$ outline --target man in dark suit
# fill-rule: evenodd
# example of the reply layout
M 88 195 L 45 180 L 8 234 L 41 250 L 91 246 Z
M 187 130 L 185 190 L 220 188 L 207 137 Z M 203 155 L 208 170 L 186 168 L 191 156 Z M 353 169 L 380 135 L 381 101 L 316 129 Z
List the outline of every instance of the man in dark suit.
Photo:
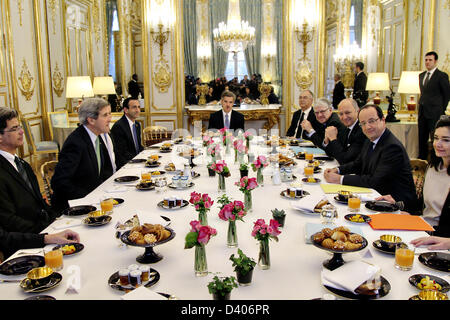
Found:
M 367 103 L 368 95 L 368 91 L 365 90 L 367 81 L 367 77 L 363 70 L 365 65 L 361 62 L 357 62 L 355 65 L 355 76 L 353 92 L 353 99 L 357 101 L 358 105 L 360 108 L 366 104 Z
M 111 127 L 111 136 L 114 146 L 115 159 L 117 168 L 120 168 L 144 149 L 141 142 L 141 127 L 138 121 L 136 121 L 140 115 L 140 105 L 138 100 L 133 98 L 126 98 L 123 103 L 123 107 L 124 115 Z
M 374 189 L 381 194 L 391 194 L 397 201 L 402 201 L 406 204 L 416 199 L 416 192 L 409 158 L 405 149 L 401 142 L 386 127 L 384 116 L 381 108 L 373 104 L 368 104 L 360 109 L 358 118 L 364 134 L 369 139 L 365 142 L 357 159 L 351 162 L 332 169 L 325 170 L 324 174 L 325 180 L 329 183 L 335 183 L 354 186 L 365 187 Z
M 356 159 L 361 151 L 363 145 L 367 139 L 362 130 L 359 124 L 358 115 L 359 108 L 356 101 L 350 97 L 341 101 L 338 106 L 338 113 L 340 121 L 346 126 L 346 130 L 338 134 L 337 128 L 333 126 L 330 126 L 325 129 L 324 149 L 328 156 L 335 158 L 341 165 L 352 161 Z
M 312 125 L 308 120 L 304 120 L 301 125 L 304 131 L 306 131 L 309 140 L 310 140 L 318 147 L 324 149 L 325 135 L 325 129 L 331 126 L 335 127 L 340 135 L 344 134 L 345 126 L 341 123 L 337 114 L 333 113 L 332 106 L 330 102 L 326 98 L 318 99 L 313 108 L 314 114 L 319 124 L 315 129 Z
M 137 74 L 133 74 L 131 79 L 128 84 L 128 92 L 132 98 L 138 99 L 139 98 L 139 94 L 141 94 L 141 98 L 143 98 L 143 95 L 140 89 L 138 82 L 138 78 Z
M 335 82 L 335 86 L 333 90 L 332 100 L 332 104 L 334 109 L 337 109 L 340 102 L 344 99 L 345 99 L 345 88 L 343 82 L 341 81 L 341 77 L 339 74 L 335 74 L 334 77 Z
M 234 130 L 240 129 L 244 130 L 245 120 L 243 114 L 240 113 L 232 109 L 236 98 L 235 94 L 229 91 L 224 91 L 221 96 L 221 100 L 222 109 L 210 115 L 208 129 L 220 129 L 224 128 Z
M 68 207 L 68 200 L 83 198 L 111 176 L 116 171 L 115 160 L 112 141 L 109 136 L 111 116 L 110 106 L 107 101 L 99 98 L 85 99 L 81 105 L 79 113 L 79 120 L 81 125 L 70 134 L 66 140 L 61 150 L 58 163 L 51 181 L 53 192 L 52 204 L 61 210 Z
M 437 63 L 438 57 L 437 53 L 432 51 L 427 53 L 425 56 L 425 66 L 427 71 L 422 72 L 419 76 L 419 83 L 421 94 L 419 101 L 418 119 L 419 141 L 419 158 L 421 159 L 428 160 L 428 139 L 433 137 L 435 125 L 440 116 L 444 114 L 450 97 L 450 91 L 449 78 L 447 74 L 437 69 Z
M 301 124 L 304 120 L 308 120 L 311 124 L 314 129 L 318 130 L 320 124 L 315 117 L 314 112 L 312 107 L 314 100 L 314 94 L 309 90 L 303 90 L 299 96 L 299 103 L 300 109 L 294 112 L 290 126 L 287 131 L 286 134 L 287 137 L 293 137 L 297 138 L 308 139 L 307 132 L 302 129 Z
M 56 235 L 38 234 L 44 229 L 60 214 L 48 206 L 42 197 L 37 179 L 30 165 L 16 155 L 16 149 L 23 145 L 23 129 L 19 124 L 17 111 L 11 109 L 0 107 L 0 250 L 6 258 L 19 249 L 42 247 L 47 244 L 64 239 L 64 243 L 79 240 L 78 234 L 68 231 Z

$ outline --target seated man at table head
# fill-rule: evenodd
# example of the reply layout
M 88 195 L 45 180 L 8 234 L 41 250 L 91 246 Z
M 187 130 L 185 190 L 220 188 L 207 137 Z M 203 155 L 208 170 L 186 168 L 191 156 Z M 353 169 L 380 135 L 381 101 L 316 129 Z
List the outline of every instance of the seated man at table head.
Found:
M 38 181 L 30 165 L 25 161 L 19 158 L 16 153 L 18 147 L 23 146 L 24 140 L 24 132 L 19 123 L 18 114 L 15 110 L 7 108 L 0 107 L 0 249 L 6 257 L 20 248 L 26 248 L 41 246 L 44 236 L 37 234 L 50 225 L 58 215 L 44 200 L 40 191 Z
M 361 127 L 359 126 L 358 115 L 359 108 L 356 101 L 350 97 L 341 101 L 338 106 L 338 113 L 341 123 L 345 125 L 346 129 L 339 134 L 338 129 L 334 126 L 328 126 L 325 130 L 324 149 L 328 156 L 335 158 L 341 165 L 355 160 L 359 154 L 363 145 L 367 138 L 362 131 Z
M 59 211 L 68 207 L 68 200 L 83 198 L 91 192 L 112 175 L 116 171 L 115 158 L 112 141 L 108 134 L 110 130 L 111 114 L 110 106 L 106 100 L 98 98 L 85 99 L 81 106 L 79 112 L 79 120 L 81 125 L 70 134 L 64 143 L 59 156 L 59 161 L 56 167 L 51 181 L 51 185 L 54 193 L 52 203 Z
M 236 130 L 240 129 L 245 130 L 244 127 L 245 122 L 244 115 L 232 109 L 236 99 L 236 95 L 230 91 L 224 91 L 221 96 L 220 102 L 222 106 L 222 110 L 215 112 L 210 115 L 208 129 L 220 129 L 224 128 L 232 130 Z
M 333 112 L 333 108 L 330 102 L 325 98 L 319 98 L 313 107 L 314 114 L 319 124 L 314 128 L 311 122 L 307 119 L 302 121 L 301 126 L 304 132 L 306 132 L 307 138 L 313 142 L 315 146 L 324 149 L 325 129 L 331 126 L 335 127 L 340 135 L 345 134 L 345 126 L 341 123 L 337 114 Z
M 303 90 L 299 96 L 299 103 L 300 109 L 294 112 L 290 126 L 286 133 L 286 137 L 293 137 L 297 138 L 308 139 L 306 132 L 302 129 L 301 124 L 304 120 L 308 120 L 311 124 L 314 129 L 318 129 L 319 123 L 316 118 L 312 107 L 314 100 L 314 94 L 309 90 Z
M 120 168 L 144 149 L 141 142 L 141 127 L 138 121 L 136 121 L 140 115 L 140 105 L 139 100 L 130 97 L 124 100 L 123 107 L 124 115 L 116 122 L 114 124 L 111 129 L 111 137 L 114 145 L 114 149 L 116 164 L 118 169 Z
M 414 200 L 416 194 L 409 157 L 403 145 L 391 132 L 386 126 L 385 120 L 382 109 L 376 105 L 372 104 L 367 104 L 360 109 L 358 117 L 362 130 L 368 139 L 364 144 L 358 157 L 353 161 L 335 168 L 325 170 L 324 177 L 327 182 L 375 189 L 379 194 L 390 194 L 400 201 L 407 203 Z

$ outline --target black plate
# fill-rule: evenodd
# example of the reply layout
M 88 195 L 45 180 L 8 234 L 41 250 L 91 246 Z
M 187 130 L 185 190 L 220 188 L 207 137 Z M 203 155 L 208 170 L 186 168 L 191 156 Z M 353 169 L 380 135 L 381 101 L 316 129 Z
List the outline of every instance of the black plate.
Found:
M 108 215 L 105 215 L 102 219 L 98 221 L 93 221 L 90 217 L 83 219 L 83 223 L 88 226 L 102 226 L 109 223 L 112 219 L 112 217 Z
M 87 205 L 78 205 L 80 206 L 76 206 L 65 209 L 62 213 L 64 215 L 71 216 L 75 216 L 86 215 L 90 212 L 97 210 L 95 206 Z
M 450 255 L 449 253 L 437 252 L 426 252 L 428 253 L 423 253 L 419 255 L 419 261 L 426 266 L 433 269 L 446 272 L 450 272 Z
M 282 197 L 292 200 L 300 199 L 306 197 L 304 196 L 310 195 L 310 193 L 304 190 L 303 191 L 303 195 L 298 197 L 296 196 L 295 198 L 289 197 L 291 196 L 286 195 L 286 190 L 283 190 L 280 194 Z
M 167 227 L 164 228 L 169 231 L 170 231 L 171 235 L 167 238 L 161 241 L 156 242 L 147 244 L 142 244 L 144 245 L 137 244 L 128 240 L 128 234 L 129 236 L 131 230 L 125 231 L 125 232 L 121 234 L 120 238 L 122 242 L 128 245 L 138 247 L 148 248 L 156 246 L 167 242 L 171 240 L 175 237 L 175 233 L 174 230 Z
M 305 160 L 305 154 L 307 153 L 303 152 L 300 152 L 296 154 L 295 158 L 301 160 Z
M 183 208 L 189 205 L 189 203 L 188 201 L 183 199 L 183 202 L 181 206 L 173 207 L 172 208 L 164 206 L 164 201 L 160 201 L 157 205 L 159 207 L 166 210 L 178 210 Z
M 422 279 L 428 276 L 430 280 L 434 281 L 440 285 L 441 285 L 442 289 L 437 291 L 444 292 L 448 292 L 450 289 L 450 284 L 446 281 L 443 279 L 433 275 L 427 274 L 415 274 L 408 278 L 410 284 L 417 288 L 418 290 L 423 290 L 419 288 L 418 287 L 418 285 Z
M 151 164 L 147 162 L 145 165 L 145 167 L 154 168 L 155 168 L 161 165 L 161 163 L 157 161 L 156 163 L 152 164 Z
M 118 201 L 116 202 L 118 203 L 113 205 L 115 206 L 119 205 L 124 202 L 124 199 L 118 198 L 113 198 L 113 200 Z
M 115 178 L 114 181 L 119 183 L 123 183 L 132 182 L 136 181 L 140 179 L 138 176 L 123 176 L 121 177 Z
M 312 172 L 316 173 L 320 173 L 322 170 L 322 168 L 318 167 L 314 167 L 314 171 Z
M 57 299 L 53 297 L 48 295 L 34 295 L 36 296 L 32 296 L 25 299 L 23 300 L 42 300 L 40 301 L 45 300 L 55 300 Z
M 172 152 L 172 151 L 171 147 L 170 149 L 159 149 L 159 152 L 162 153 L 168 153 Z
M 165 174 L 166 172 L 162 170 L 156 170 L 154 171 L 150 171 L 151 175 L 152 174 L 152 178 L 156 178 Z M 154 172 L 158 172 L 161 174 L 159 175 L 153 175 L 152 173 Z
M 365 206 L 366 208 L 373 211 L 382 212 L 394 212 L 399 210 L 399 208 L 397 205 L 389 203 L 390 202 L 384 201 L 370 201 L 365 204 Z
M 137 184 L 136 187 L 136 189 L 146 191 L 155 189 L 155 185 L 153 184 L 152 184 L 148 186 L 143 185 L 141 184 Z
M 0 265 L 0 274 L 7 275 L 18 275 L 25 274 L 29 271 L 34 268 L 41 267 L 45 266 L 45 260 L 43 256 L 35 255 L 27 255 L 25 256 L 19 257 L 6 261 Z
M 84 245 L 80 243 L 67 243 L 69 244 L 64 244 L 58 245 L 53 248 L 53 250 L 64 247 L 66 245 L 73 245 L 75 247 L 75 251 L 72 253 L 64 253 L 64 251 L 63 250 L 63 255 L 66 256 L 73 255 L 83 250 L 84 249 Z
M 339 196 L 337 195 L 335 195 L 334 198 L 335 201 L 341 204 L 349 205 L 348 204 L 348 200 L 343 200 L 339 199 Z
M 321 182 L 322 181 L 318 178 L 314 178 L 315 180 L 315 182 L 308 182 L 308 180 L 306 177 L 302 179 L 302 183 L 303 182 L 307 184 L 316 184 Z
M 315 156 L 314 159 L 317 160 L 330 161 L 334 161 L 334 158 L 326 156 Z
M 373 242 L 372 244 L 374 248 L 382 252 L 387 253 L 393 255 L 395 255 L 395 246 L 389 246 L 383 245 L 379 239 L 374 241 Z M 407 245 L 403 243 L 404 247 L 407 248 Z
M 364 300 L 377 299 L 385 296 L 390 292 L 391 288 L 391 286 L 389 282 L 382 276 L 380 276 L 381 284 L 381 288 L 379 289 L 377 294 L 372 295 L 356 294 L 352 292 L 344 290 L 342 290 L 334 288 L 324 285 L 325 288 L 337 295 L 350 299 L 357 299 Z
M 132 164 L 147 162 L 146 161 L 148 160 L 144 159 L 133 159 L 128 162 Z
M 316 161 L 319 161 L 319 166 L 323 165 L 325 162 L 324 160 L 312 159 L 314 160 L 309 160 L 308 163 L 312 164 Z M 318 167 L 317 165 L 316 167 Z
M 189 188 L 195 185 L 193 182 L 190 182 L 187 187 L 177 187 L 172 184 L 174 183 L 170 183 L 168 186 L 169 188 L 176 189 L 180 190 Z
M 34 293 L 43 292 L 52 289 L 60 284 L 62 280 L 62 275 L 57 272 L 53 272 L 49 277 L 49 281 L 44 284 L 35 284 L 37 283 L 31 281 L 30 279 L 26 278 L 21 281 L 20 286 L 25 292 L 30 293 Z
M 355 223 L 367 223 L 371 221 L 371 218 L 369 216 L 362 214 L 348 214 L 343 217 L 350 222 Z M 359 222 L 351 221 L 350 218 L 356 215 L 359 215 L 364 220 L 363 222 Z
M 119 277 L 119 272 L 115 272 L 108 280 L 108 283 L 111 288 L 122 291 L 131 291 L 135 289 L 137 289 L 136 288 L 130 285 L 128 286 L 124 286 L 120 284 Z M 159 272 L 152 268 L 150 268 L 150 271 L 149 280 L 144 282 L 142 285 L 147 288 L 149 288 L 154 285 L 160 280 L 160 276 Z

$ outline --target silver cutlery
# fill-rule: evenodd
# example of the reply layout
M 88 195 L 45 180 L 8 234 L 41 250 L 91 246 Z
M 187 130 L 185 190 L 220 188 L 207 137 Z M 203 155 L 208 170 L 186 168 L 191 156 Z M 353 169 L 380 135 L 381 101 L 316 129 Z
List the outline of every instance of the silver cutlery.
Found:
M 0 283 L 15 283 L 23 281 L 21 280 L 8 280 L 0 279 Z

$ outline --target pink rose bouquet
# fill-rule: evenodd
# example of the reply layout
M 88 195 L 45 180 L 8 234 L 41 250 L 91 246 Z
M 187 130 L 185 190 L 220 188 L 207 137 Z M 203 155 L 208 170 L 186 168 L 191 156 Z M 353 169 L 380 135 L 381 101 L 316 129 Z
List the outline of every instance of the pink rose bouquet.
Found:
M 225 177 L 229 177 L 231 175 L 230 172 L 230 171 L 225 161 L 223 160 L 219 160 L 215 162 L 210 164 L 208 168 Z
M 206 214 L 210 209 L 214 202 L 208 195 L 209 194 L 201 194 L 196 192 L 192 192 L 191 195 L 189 202 L 194 205 L 195 209 L 198 213 L 199 215 L 199 219 L 203 225 L 207 225 L 207 218 Z
M 235 185 L 239 187 L 239 190 L 245 193 L 245 192 L 249 192 L 255 189 L 258 185 L 256 178 L 249 178 L 246 176 L 242 178 L 241 177 L 240 181 L 235 183 Z
M 259 219 L 254 223 L 254 227 L 253 230 L 251 234 L 255 239 L 259 241 L 261 240 L 272 239 L 276 241 L 278 241 L 278 236 L 282 232 L 278 229 L 280 225 L 276 220 L 272 219 L 270 220 L 269 225 L 267 225 L 264 219 Z
M 254 171 L 258 171 L 256 170 L 267 167 L 269 163 L 268 162 L 267 158 L 265 156 L 259 155 L 256 160 L 252 163 L 252 167 Z
M 186 235 L 185 242 L 185 249 L 191 248 L 195 246 L 207 245 L 211 237 L 217 234 L 217 230 L 209 226 L 202 225 L 200 221 L 195 220 L 190 222 L 191 228 L 190 232 Z
M 234 201 L 227 204 L 225 204 L 218 214 L 220 219 L 226 221 L 234 221 L 239 220 L 243 221 L 243 217 L 248 213 L 245 210 L 244 204 L 240 201 Z
M 237 139 L 233 141 L 233 146 L 236 152 L 242 154 L 246 154 L 248 152 L 248 148 L 245 146 L 244 141 L 240 139 Z

